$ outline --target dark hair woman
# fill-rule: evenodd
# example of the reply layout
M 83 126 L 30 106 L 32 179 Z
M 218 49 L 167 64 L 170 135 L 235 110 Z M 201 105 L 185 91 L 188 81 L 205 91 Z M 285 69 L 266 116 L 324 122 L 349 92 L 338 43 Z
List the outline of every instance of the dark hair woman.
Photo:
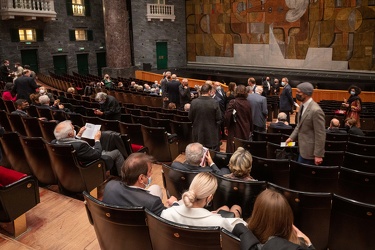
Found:
M 347 109 L 346 115 L 346 119 L 351 118 L 356 120 L 356 127 L 360 128 L 360 114 L 362 107 L 362 103 L 361 99 L 359 96 L 360 92 L 361 94 L 361 90 L 358 86 L 353 85 L 349 87 L 348 91 L 350 95 L 350 96 L 348 100 L 344 99 L 344 103 L 343 104 Z

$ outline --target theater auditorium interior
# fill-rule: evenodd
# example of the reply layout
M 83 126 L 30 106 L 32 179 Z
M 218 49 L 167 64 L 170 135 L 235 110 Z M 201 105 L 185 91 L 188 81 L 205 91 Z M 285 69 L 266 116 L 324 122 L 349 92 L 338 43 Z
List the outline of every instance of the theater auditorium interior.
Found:
M 0 144 L 1 150 L 0 173 L 0 249 L 168 249 L 242 249 L 244 242 L 230 231 L 219 226 L 193 226 L 170 221 L 151 212 L 142 204 L 119 206 L 102 202 L 107 183 L 122 182 L 120 170 L 105 171 L 108 164 L 104 157 L 85 163 L 74 146 L 55 143 L 54 129 L 60 121 L 70 120 L 77 134 L 88 123 L 101 125 L 103 149 L 110 151 L 117 147 L 125 160 L 134 152 L 153 156 L 151 182 L 162 189 L 162 204 L 168 208 L 170 197 L 181 198 L 199 171 L 172 168 L 172 162 L 186 163 L 186 146 L 196 142 L 192 114 L 182 106 L 168 107 L 169 82 L 186 82 L 192 108 L 204 85 L 220 86 L 226 96 L 221 119 L 222 125 L 230 101 L 231 83 L 248 86 L 252 77 L 263 90 L 263 98 L 267 114 L 264 118 L 264 131 L 253 130 L 250 137 L 228 139 L 223 126 L 217 125 L 218 146 L 208 150 L 212 160 L 219 169 L 229 168 L 234 152 L 227 152 L 229 142 L 235 149 L 242 147 L 252 155 L 251 176 L 255 180 L 249 181 L 213 174 L 217 181 L 217 188 L 206 208 L 212 212 L 223 206 L 239 205 L 242 210 L 241 217 L 250 223 L 256 198 L 266 189 L 281 193 L 291 210 L 294 225 L 308 237 L 316 250 L 375 249 L 375 67 L 375 1 L 371 0 L 273 0 L 138 0 L 9 0 L 0 2 L 0 90 Z M 302 164 L 298 159 L 300 145 L 307 142 L 298 140 L 294 146 L 282 147 L 302 118 L 301 102 L 296 95 L 307 94 L 297 87 L 304 82 L 312 83 L 312 100 L 317 103 L 325 120 L 314 122 L 313 130 L 324 123 L 324 156 L 321 165 Z M 280 83 L 286 78 L 291 88 L 290 129 L 277 129 L 269 126 L 277 121 L 283 96 L 288 87 Z M 16 90 L 31 71 L 36 85 L 26 98 L 30 104 L 27 108 L 16 103 L 22 94 Z M 112 120 L 103 109 L 106 103 L 95 95 L 103 91 L 107 98 L 118 103 L 118 118 Z M 41 103 L 44 88 L 50 102 L 43 108 Z M 84 139 L 91 148 L 96 146 L 98 139 Z M 337 133 L 329 132 L 334 122 L 338 120 Z M 210 107 L 200 106 L 193 112 Z M 314 249 L 305 244 L 301 249 Z M 113 136 L 105 143 L 106 136 Z

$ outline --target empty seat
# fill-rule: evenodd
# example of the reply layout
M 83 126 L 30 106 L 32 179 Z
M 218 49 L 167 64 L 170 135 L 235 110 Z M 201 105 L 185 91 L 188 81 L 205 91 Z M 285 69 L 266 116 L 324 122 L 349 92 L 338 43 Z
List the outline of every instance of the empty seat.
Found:
M 103 160 L 99 159 L 90 163 L 85 165 L 81 165 L 76 156 L 75 151 L 71 145 L 63 144 L 54 144 L 48 143 L 46 144 L 52 167 L 57 178 L 60 191 L 67 194 L 76 193 L 82 193 L 83 191 L 92 192 L 93 196 L 96 192 L 96 188 L 105 181 L 105 164 Z
M 347 134 L 331 133 L 326 133 L 326 140 L 331 141 L 346 141 L 348 140 L 348 136 Z
M 25 213 L 40 202 L 39 191 L 37 180 L 32 176 L 28 176 L 25 174 L 9 169 L 0 166 L 0 222 L 9 223 L 2 225 L 5 230 L 9 232 L 12 236 L 16 237 L 27 230 Z
M 250 141 L 241 139 L 234 137 L 234 145 L 235 151 L 238 147 L 242 147 L 248 151 L 254 156 L 263 157 L 263 158 L 267 157 L 267 142 L 265 141 Z
M 344 156 L 345 152 L 343 151 L 326 151 L 323 158 L 323 162 L 322 162 L 321 166 L 342 166 L 343 164 Z
M 83 192 L 88 217 L 90 222 L 94 227 L 97 238 L 101 249 L 128 249 L 133 250 L 137 249 L 152 250 L 148 227 L 146 223 L 146 217 L 144 209 L 141 207 L 128 207 L 112 206 L 104 203 L 94 198 L 86 192 Z
M 144 145 L 144 140 L 142 134 L 141 132 L 140 134 L 141 128 L 141 124 L 137 124 L 129 123 L 119 122 L 119 127 L 121 135 L 122 134 L 127 134 L 132 144 L 143 145 Z
M 9 121 L 13 132 L 17 132 L 22 135 L 26 136 L 26 132 L 23 121 L 22 120 L 20 115 L 16 114 L 6 114 L 8 115 L 8 119 Z
M 375 156 L 368 156 L 356 154 L 348 152 L 345 152 L 343 167 L 350 169 L 371 173 L 375 173 Z
M 284 141 L 289 138 L 289 135 L 285 135 L 280 133 L 274 133 L 258 132 L 255 131 L 254 130 L 253 135 L 254 140 L 259 141 L 265 141 L 274 143 L 279 144 L 282 142 L 286 142 Z
M 51 166 L 50 158 L 46 146 L 45 141 L 40 137 L 28 137 L 20 136 L 19 138 L 24 152 L 27 159 L 29 165 L 33 174 L 38 180 L 41 183 L 47 185 L 52 185 L 57 184 L 57 179 L 52 169 L 52 164 Z
M 183 122 L 175 121 L 171 120 L 170 123 L 171 129 L 171 133 L 177 135 L 178 143 L 178 149 L 179 153 L 184 152 L 186 148 L 187 145 L 193 142 L 192 133 L 192 123 L 190 122 Z
M 167 132 L 171 133 L 171 131 L 170 120 L 166 119 L 149 118 L 150 124 L 150 126 L 155 127 L 163 127 L 165 128 Z
M 43 139 L 47 141 L 48 142 L 50 142 L 55 139 L 54 133 L 53 133 L 55 128 L 57 124 L 58 123 L 54 121 L 50 121 L 38 120 L 42 134 Z
M 373 204 L 375 204 L 375 173 L 368 173 L 341 167 L 339 177 L 337 194 L 344 197 L 358 201 Z
M 308 236 L 316 249 L 327 249 L 330 223 L 331 207 L 332 196 L 331 193 L 325 193 L 305 192 L 289 189 L 270 183 L 269 182 L 268 188 L 278 191 L 284 195 L 292 209 L 294 217 L 294 223 L 302 232 Z
M 347 143 L 346 141 L 330 141 L 326 140 L 325 145 L 325 150 L 328 151 L 346 151 Z
M 142 124 L 143 125 L 150 126 L 151 122 L 150 124 L 150 117 L 146 116 L 141 116 L 133 115 L 132 113 L 131 117 L 132 119 L 132 123 Z
M 167 193 L 168 197 L 173 196 L 174 196 L 178 199 L 181 199 L 184 192 L 188 190 L 191 183 L 193 179 L 199 172 L 187 171 L 176 169 L 173 168 L 165 164 L 162 164 L 162 167 L 163 183 Z
M 220 152 L 210 149 L 209 152 L 211 157 L 213 161 L 219 168 L 223 168 L 224 167 L 228 168 L 229 163 L 230 159 L 233 154 L 234 153 L 230 153 Z
M 375 205 L 368 204 L 359 202 L 334 194 L 333 197 L 330 224 L 329 240 L 328 249 L 373 249 L 375 245 L 374 229 L 375 227 Z
M 115 120 L 111 120 L 101 119 L 101 131 L 109 131 L 120 132 L 119 125 L 118 126 L 119 122 L 120 121 Z
M 268 127 L 268 133 L 279 133 L 289 135 L 293 132 L 294 129 L 292 128 L 288 129 L 290 128 L 278 128 Z
M 250 175 L 256 179 L 261 181 L 265 181 L 275 183 L 273 184 L 279 185 L 283 187 L 289 187 L 289 160 L 285 159 L 270 159 L 254 156 L 253 155 L 253 160 L 252 167 Z
M 21 118 L 25 126 L 26 135 L 30 137 L 42 137 L 42 134 L 39 123 L 38 118 L 34 117 L 32 117 L 22 116 Z
M 353 142 L 348 142 L 347 145 L 347 152 L 348 152 L 361 155 L 374 156 L 375 154 L 375 145 L 362 144 Z
M 305 164 L 294 161 L 290 161 L 290 183 L 289 187 L 295 190 L 309 192 L 334 192 L 337 190 L 338 180 L 339 166 L 324 166 L 326 167 Z
M 4 126 L 5 131 L 10 131 L 8 132 L 12 131 L 12 130 L 7 114 L 7 112 L 3 110 L 0 110 L 0 123 L 3 128 Z
M 146 216 L 153 250 L 177 249 L 182 250 L 219 250 L 221 249 L 220 238 L 220 227 L 196 227 L 183 225 L 172 222 L 155 215 L 146 209 Z
M 218 180 L 218 187 L 214 195 L 213 202 L 213 209 L 217 209 L 224 205 L 226 205 L 230 207 L 235 204 L 241 206 L 242 210 L 242 218 L 246 219 L 251 216 L 251 215 L 256 197 L 264 190 L 266 189 L 266 181 L 246 181 L 230 179 L 214 174 Z
M 172 162 L 178 155 L 178 144 L 177 140 L 171 139 L 168 136 L 167 131 L 164 129 L 166 128 L 150 127 L 142 125 L 141 129 L 144 141 L 144 146 L 148 148 L 149 154 L 154 156 L 159 162 Z
M 348 141 L 362 144 L 375 145 L 375 136 L 364 136 L 354 135 L 350 134 L 349 137 Z

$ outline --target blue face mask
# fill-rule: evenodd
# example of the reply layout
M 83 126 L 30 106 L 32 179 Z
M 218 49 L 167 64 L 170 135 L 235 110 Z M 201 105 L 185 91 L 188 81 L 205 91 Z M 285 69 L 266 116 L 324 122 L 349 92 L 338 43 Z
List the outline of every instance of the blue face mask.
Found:
M 351 91 L 350 93 L 351 95 L 355 95 L 355 91 Z
M 147 184 L 143 184 L 145 185 L 145 189 L 146 189 L 151 185 L 151 181 L 152 181 L 151 177 L 152 176 L 148 177 L 148 181 Z

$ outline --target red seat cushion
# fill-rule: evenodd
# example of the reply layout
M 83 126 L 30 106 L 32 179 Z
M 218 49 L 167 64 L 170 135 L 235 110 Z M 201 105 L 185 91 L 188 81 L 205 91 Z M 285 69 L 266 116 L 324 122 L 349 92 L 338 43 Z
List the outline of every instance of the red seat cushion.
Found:
M 0 166 L 0 186 L 6 186 L 19 180 L 27 176 L 27 174 L 22 173 Z
M 133 152 L 137 152 L 144 147 L 141 145 L 135 144 L 131 144 L 132 150 Z

